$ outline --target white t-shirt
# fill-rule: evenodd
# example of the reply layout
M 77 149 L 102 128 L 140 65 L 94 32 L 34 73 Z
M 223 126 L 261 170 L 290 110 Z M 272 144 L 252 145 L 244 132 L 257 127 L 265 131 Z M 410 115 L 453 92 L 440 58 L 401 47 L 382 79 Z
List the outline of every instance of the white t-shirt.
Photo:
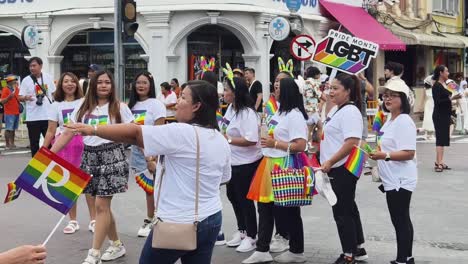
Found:
M 49 121 L 53 121 L 58 123 L 58 128 L 56 134 L 62 133 L 64 130 L 64 125 L 66 124 L 70 124 L 71 122 L 71 116 L 74 110 L 81 105 L 82 101 L 83 100 L 79 99 L 69 102 L 65 101 L 61 102 L 54 101 L 48 110 L 48 119 Z
M 177 97 L 175 93 L 171 91 L 166 97 L 162 94 L 160 94 L 158 98 L 165 106 L 170 104 L 174 104 L 177 103 Z M 166 108 L 166 117 L 174 117 L 175 115 L 175 110 L 170 110 Z
M 306 122 L 302 113 L 296 108 L 287 113 L 279 114 L 279 111 L 276 112 L 271 119 L 268 124 L 269 130 L 273 129 L 273 135 L 274 139 L 284 142 L 290 142 L 295 139 L 303 139 L 307 140 L 308 129 Z M 262 148 L 263 155 L 267 157 L 279 158 L 287 156 L 287 152 L 282 150 L 271 148 Z
M 45 73 L 43 73 L 41 78 L 37 78 L 37 82 L 42 86 L 44 84 L 47 93 L 47 97 L 44 96 L 42 102 L 44 103 L 40 106 L 36 104 L 37 98 L 36 85 L 30 76 L 25 77 L 21 83 L 20 87 L 19 96 L 32 96 L 33 101 L 26 101 L 26 121 L 31 121 L 48 120 L 48 110 L 51 104 L 48 100 L 53 101 L 53 96 L 51 95 L 55 92 L 56 88 L 52 77 Z M 39 88 L 37 91 L 41 91 Z
M 468 82 L 466 80 L 462 80 L 460 83 L 460 90 L 463 91 L 468 88 Z
M 257 145 L 247 146 L 236 146 L 231 144 L 232 165 L 235 166 L 253 163 L 261 158 L 262 156 L 259 137 L 259 131 L 260 119 L 256 112 L 252 108 L 247 108 L 239 112 L 237 115 L 232 105 L 229 105 L 228 109 L 227 109 L 223 119 L 219 124 L 222 131 L 223 131 L 223 127 L 227 127 L 226 134 L 231 137 L 242 137 L 251 142 L 257 142 Z
M 168 125 L 156 126 L 142 126 L 145 156 L 165 155 L 165 172 L 161 188 L 161 194 L 157 216 L 166 221 L 180 223 L 190 223 L 195 220 L 196 156 L 197 152 L 196 136 L 193 126 L 185 123 L 173 123 Z M 200 179 L 199 202 L 199 221 L 201 221 L 223 209 L 220 197 L 220 184 L 229 180 L 231 176 L 231 161 L 230 148 L 224 136 L 218 130 L 196 127 L 199 133 L 200 147 Z M 173 142 L 177 138 L 177 143 Z
M 143 125 L 154 125 L 155 121 L 161 118 L 166 118 L 166 108 L 162 102 L 154 98 L 150 98 L 143 101 L 139 101 L 135 104 L 131 110 L 134 116 L 134 120 L 136 124 Z
M 416 138 L 417 130 L 413 121 L 409 115 L 405 114 L 401 114 L 393 120 L 387 120 L 381 130 L 383 134 L 380 142 L 381 151 L 386 153 L 404 150 L 416 150 Z M 416 158 L 412 160 L 404 161 L 391 161 L 378 160 L 378 166 L 379 172 L 385 190 L 388 191 L 403 188 L 409 191 L 415 191 L 418 176 Z
M 330 111 L 330 112 L 326 121 L 325 119 L 322 138 L 320 146 L 320 160 L 322 163 L 328 160 L 339 151 L 339 150 L 343 145 L 346 139 L 351 138 L 356 138 L 361 139 L 363 132 L 363 119 L 360 111 L 355 105 L 347 105 L 339 109 L 335 107 L 336 111 Z M 341 166 L 346 162 L 348 156 L 347 156 L 336 163 L 331 167 L 335 168 Z
M 116 120 L 109 120 L 109 105 L 108 103 L 102 106 L 98 106 L 90 113 L 86 113 L 82 118 L 82 120 L 77 120 L 77 114 L 80 107 L 82 103 L 72 112 L 71 118 L 73 122 L 77 123 L 79 122 L 91 125 L 99 125 L 116 124 Z M 134 118 L 132 113 L 126 104 L 120 102 L 120 107 L 121 123 L 130 123 L 134 121 Z M 96 146 L 113 142 L 96 136 L 85 136 L 83 139 L 84 144 L 88 146 Z

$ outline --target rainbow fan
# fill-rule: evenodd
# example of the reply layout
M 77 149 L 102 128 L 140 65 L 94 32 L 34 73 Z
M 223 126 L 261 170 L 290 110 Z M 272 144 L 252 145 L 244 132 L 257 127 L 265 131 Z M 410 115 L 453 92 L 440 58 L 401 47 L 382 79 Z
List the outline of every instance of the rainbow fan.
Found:
M 154 180 L 148 177 L 147 174 L 149 175 L 150 174 L 147 170 L 135 176 L 136 182 L 147 194 L 152 195 L 154 192 Z

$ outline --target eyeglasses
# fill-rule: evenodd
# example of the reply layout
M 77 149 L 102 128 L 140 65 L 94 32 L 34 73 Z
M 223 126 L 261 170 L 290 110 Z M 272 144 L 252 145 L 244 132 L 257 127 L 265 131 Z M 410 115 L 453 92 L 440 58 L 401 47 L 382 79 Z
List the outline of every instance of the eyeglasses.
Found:
M 381 97 L 385 100 L 392 100 L 393 98 L 400 97 L 399 94 L 385 94 Z

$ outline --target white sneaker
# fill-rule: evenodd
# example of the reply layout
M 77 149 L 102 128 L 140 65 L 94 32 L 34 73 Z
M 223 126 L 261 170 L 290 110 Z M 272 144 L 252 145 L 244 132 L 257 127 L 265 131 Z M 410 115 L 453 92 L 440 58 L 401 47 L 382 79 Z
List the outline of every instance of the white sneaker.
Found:
M 86 258 L 82 263 L 83 264 L 101 264 L 100 255 L 101 254 L 94 255 L 93 253 L 93 249 L 90 249 Z
M 122 243 L 118 246 L 111 244 L 111 246 L 109 246 L 103 254 L 101 258 L 102 261 L 109 261 L 114 260 L 123 256 L 126 254 L 126 250 Z
M 238 247 L 241 243 L 242 240 L 246 237 L 245 233 L 241 231 L 237 231 L 237 232 L 233 234 L 232 239 L 225 244 L 229 247 Z
M 255 251 L 251 256 L 243 261 L 242 260 L 242 264 L 249 264 L 258 263 L 271 262 L 274 260 L 269 252 L 261 252 Z
M 249 252 L 255 249 L 256 249 L 256 239 L 254 239 L 250 237 L 247 236 L 242 240 L 240 244 L 236 249 L 237 252 L 243 252 L 241 253 Z
M 285 251 L 289 249 L 289 240 L 286 239 L 281 236 L 282 235 L 276 234 L 278 235 L 275 235 L 271 243 L 270 244 L 270 252 L 273 253 L 279 253 Z
M 219 235 L 218 233 L 217 239 L 215 243 L 215 246 L 219 246 L 226 245 L 226 242 L 224 234 L 222 230 L 220 230 Z
M 152 228 L 154 224 L 154 220 L 152 219 L 144 219 L 144 221 L 143 225 L 139 228 L 138 233 L 137 232 L 138 237 L 148 237 L 149 233 L 150 233 Z
M 88 230 L 93 233 L 95 232 L 95 226 L 96 220 L 91 220 L 88 226 Z
M 282 263 L 303 263 L 307 261 L 307 260 L 303 253 L 296 254 L 289 251 L 287 251 L 279 255 L 274 258 L 275 262 Z

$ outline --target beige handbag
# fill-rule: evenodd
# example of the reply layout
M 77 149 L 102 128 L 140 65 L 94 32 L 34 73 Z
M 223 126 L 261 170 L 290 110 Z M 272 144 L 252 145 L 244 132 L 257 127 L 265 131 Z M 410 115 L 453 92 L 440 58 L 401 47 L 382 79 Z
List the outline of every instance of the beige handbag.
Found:
M 197 147 L 196 170 L 196 184 L 195 207 L 195 219 L 194 223 L 184 224 L 186 223 L 175 223 L 165 222 L 158 218 L 153 228 L 153 232 L 152 247 L 159 249 L 166 249 L 190 251 L 197 249 L 197 235 L 198 215 L 199 185 L 200 155 L 200 148 L 198 130 L 194 127 L 196 138 Z M 157 213 L 161 191 L 163 177 L 165 170 L 165 166 L 164 166 L 160 177 L 158 193 L 155 208 L 155 212 Z

